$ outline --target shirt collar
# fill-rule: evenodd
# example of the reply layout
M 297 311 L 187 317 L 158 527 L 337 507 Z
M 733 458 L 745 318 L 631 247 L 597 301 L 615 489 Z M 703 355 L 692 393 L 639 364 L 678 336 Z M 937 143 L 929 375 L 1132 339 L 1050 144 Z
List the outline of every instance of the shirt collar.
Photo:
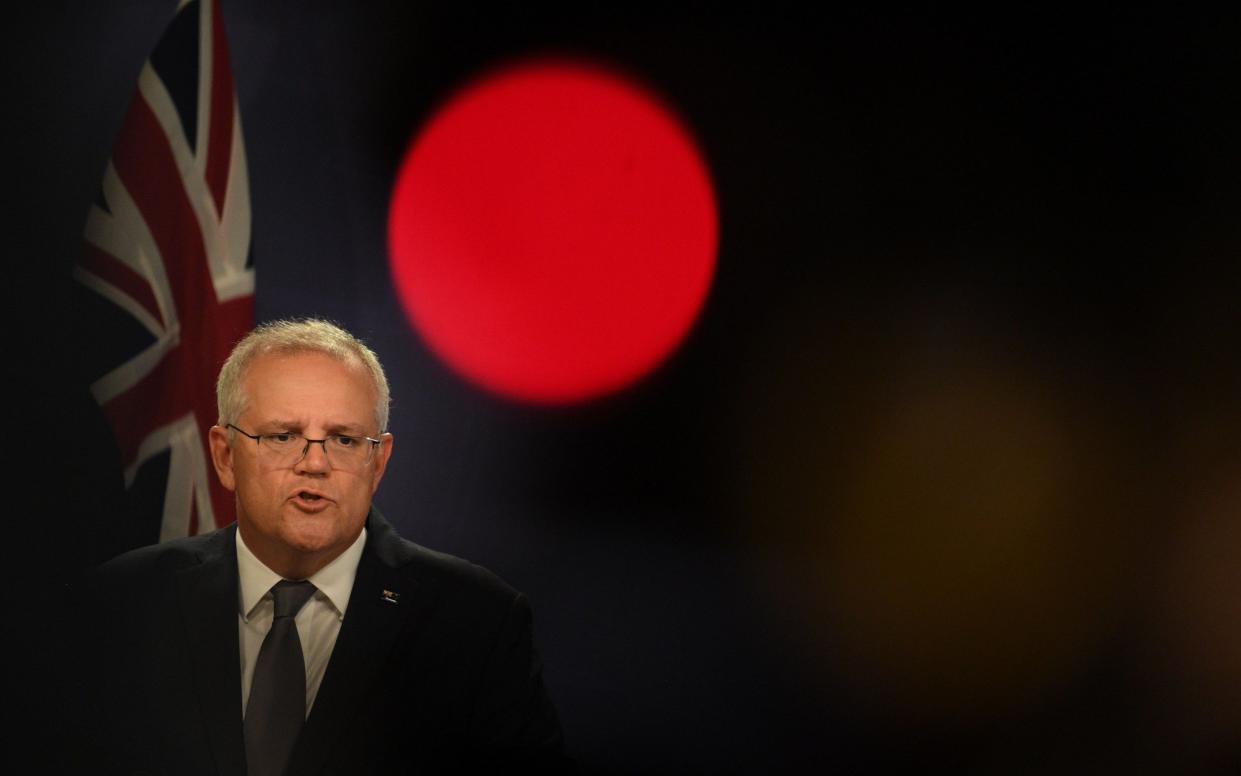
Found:
M 316 596 L 327 600 L 336 611 L 338 618 L 342 619 L 346 610 L 366 540 L 367 532 L 364 526 L 359 535 L 347 549 L 309 578 L 317 589 Z M 245 544 L 240 531 L 235 531 L 239 580 L 239 613 L 246 623 L 253 616 L 255 609 L 272 588 L 282 577 L 262 563 Z

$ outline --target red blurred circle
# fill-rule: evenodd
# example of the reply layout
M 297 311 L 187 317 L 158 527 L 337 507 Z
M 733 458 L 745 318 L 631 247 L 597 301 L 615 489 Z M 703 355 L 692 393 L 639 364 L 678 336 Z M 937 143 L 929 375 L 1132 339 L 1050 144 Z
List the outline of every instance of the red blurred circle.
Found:
M 395 285 L 409 320 L 435 353 L 469 381 L 518 400 L 562 404 L 592 398 L 620 389 L 658 365 L 680 343 L 703 305 L 714 270 L 717 241 L 716 205 L 708 171 L 689 133 L 655 95 L 618 73 L 588 62 L 538 59 L 502 68 L 468 85 L 440 108 L 414 138 L 399 170 L 389 213 L 390 264 Z

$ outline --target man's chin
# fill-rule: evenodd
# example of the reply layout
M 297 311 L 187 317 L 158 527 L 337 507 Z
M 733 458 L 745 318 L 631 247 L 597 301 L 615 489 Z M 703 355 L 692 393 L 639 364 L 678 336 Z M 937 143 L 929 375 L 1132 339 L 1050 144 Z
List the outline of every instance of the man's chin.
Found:
M 291 549 L 298 552 L 315 553 L 327 548 L 338 538 L 338 522 L 332 510 L 325 510 L 313 513 L 306 513 L 291 505 L 285 512 L 281 534 L 281 539 Z

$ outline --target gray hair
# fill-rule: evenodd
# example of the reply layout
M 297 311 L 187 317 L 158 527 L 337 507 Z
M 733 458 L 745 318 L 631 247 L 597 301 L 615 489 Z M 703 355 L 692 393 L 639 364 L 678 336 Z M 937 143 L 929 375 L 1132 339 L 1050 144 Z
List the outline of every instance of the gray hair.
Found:
M 389 386 L 381 364 L 373 351 L 359 339 L 339 326 L 322 319 L 307 318 L 276 320 L 259 325 L 235 346 L 221 369 L 216 386 L 219 425 L 224 426 L 237 420 L 246 408 L 243 380 L 248 367 L 256 357 L 270 354 L 323 353 L 345 363 L 358 362 L 368 371 L 376 390 L 375 417 L 380 434 L 387 430 L 390 401 Z

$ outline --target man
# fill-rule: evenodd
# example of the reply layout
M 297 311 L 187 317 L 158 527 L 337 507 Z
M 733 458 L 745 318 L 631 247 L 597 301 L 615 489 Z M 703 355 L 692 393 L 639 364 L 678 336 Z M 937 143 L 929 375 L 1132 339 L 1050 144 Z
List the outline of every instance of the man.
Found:
M 402 540 L 370 504 L 394 448 L 387 426 L 389 392 L 382 368 L 371 350 L 344 330 L 321 320 L 266 323 L 237 344 L 221 371 L 217 386 L 219 422 L 210 432 L 211 459 L 223 485 L 235 494 L 236 524 L 212 533 L 135 550 L 104 565 L 81 590 L 97 659 L 82 680 L 94 690 L 81 718 L 90 744 L 78 765 L 88 769 L 177 774 L 323 774 L 555 771 L 563 769 L 560 729 L 531 642 L 530 611 L 525 598 L 479 567 Z

